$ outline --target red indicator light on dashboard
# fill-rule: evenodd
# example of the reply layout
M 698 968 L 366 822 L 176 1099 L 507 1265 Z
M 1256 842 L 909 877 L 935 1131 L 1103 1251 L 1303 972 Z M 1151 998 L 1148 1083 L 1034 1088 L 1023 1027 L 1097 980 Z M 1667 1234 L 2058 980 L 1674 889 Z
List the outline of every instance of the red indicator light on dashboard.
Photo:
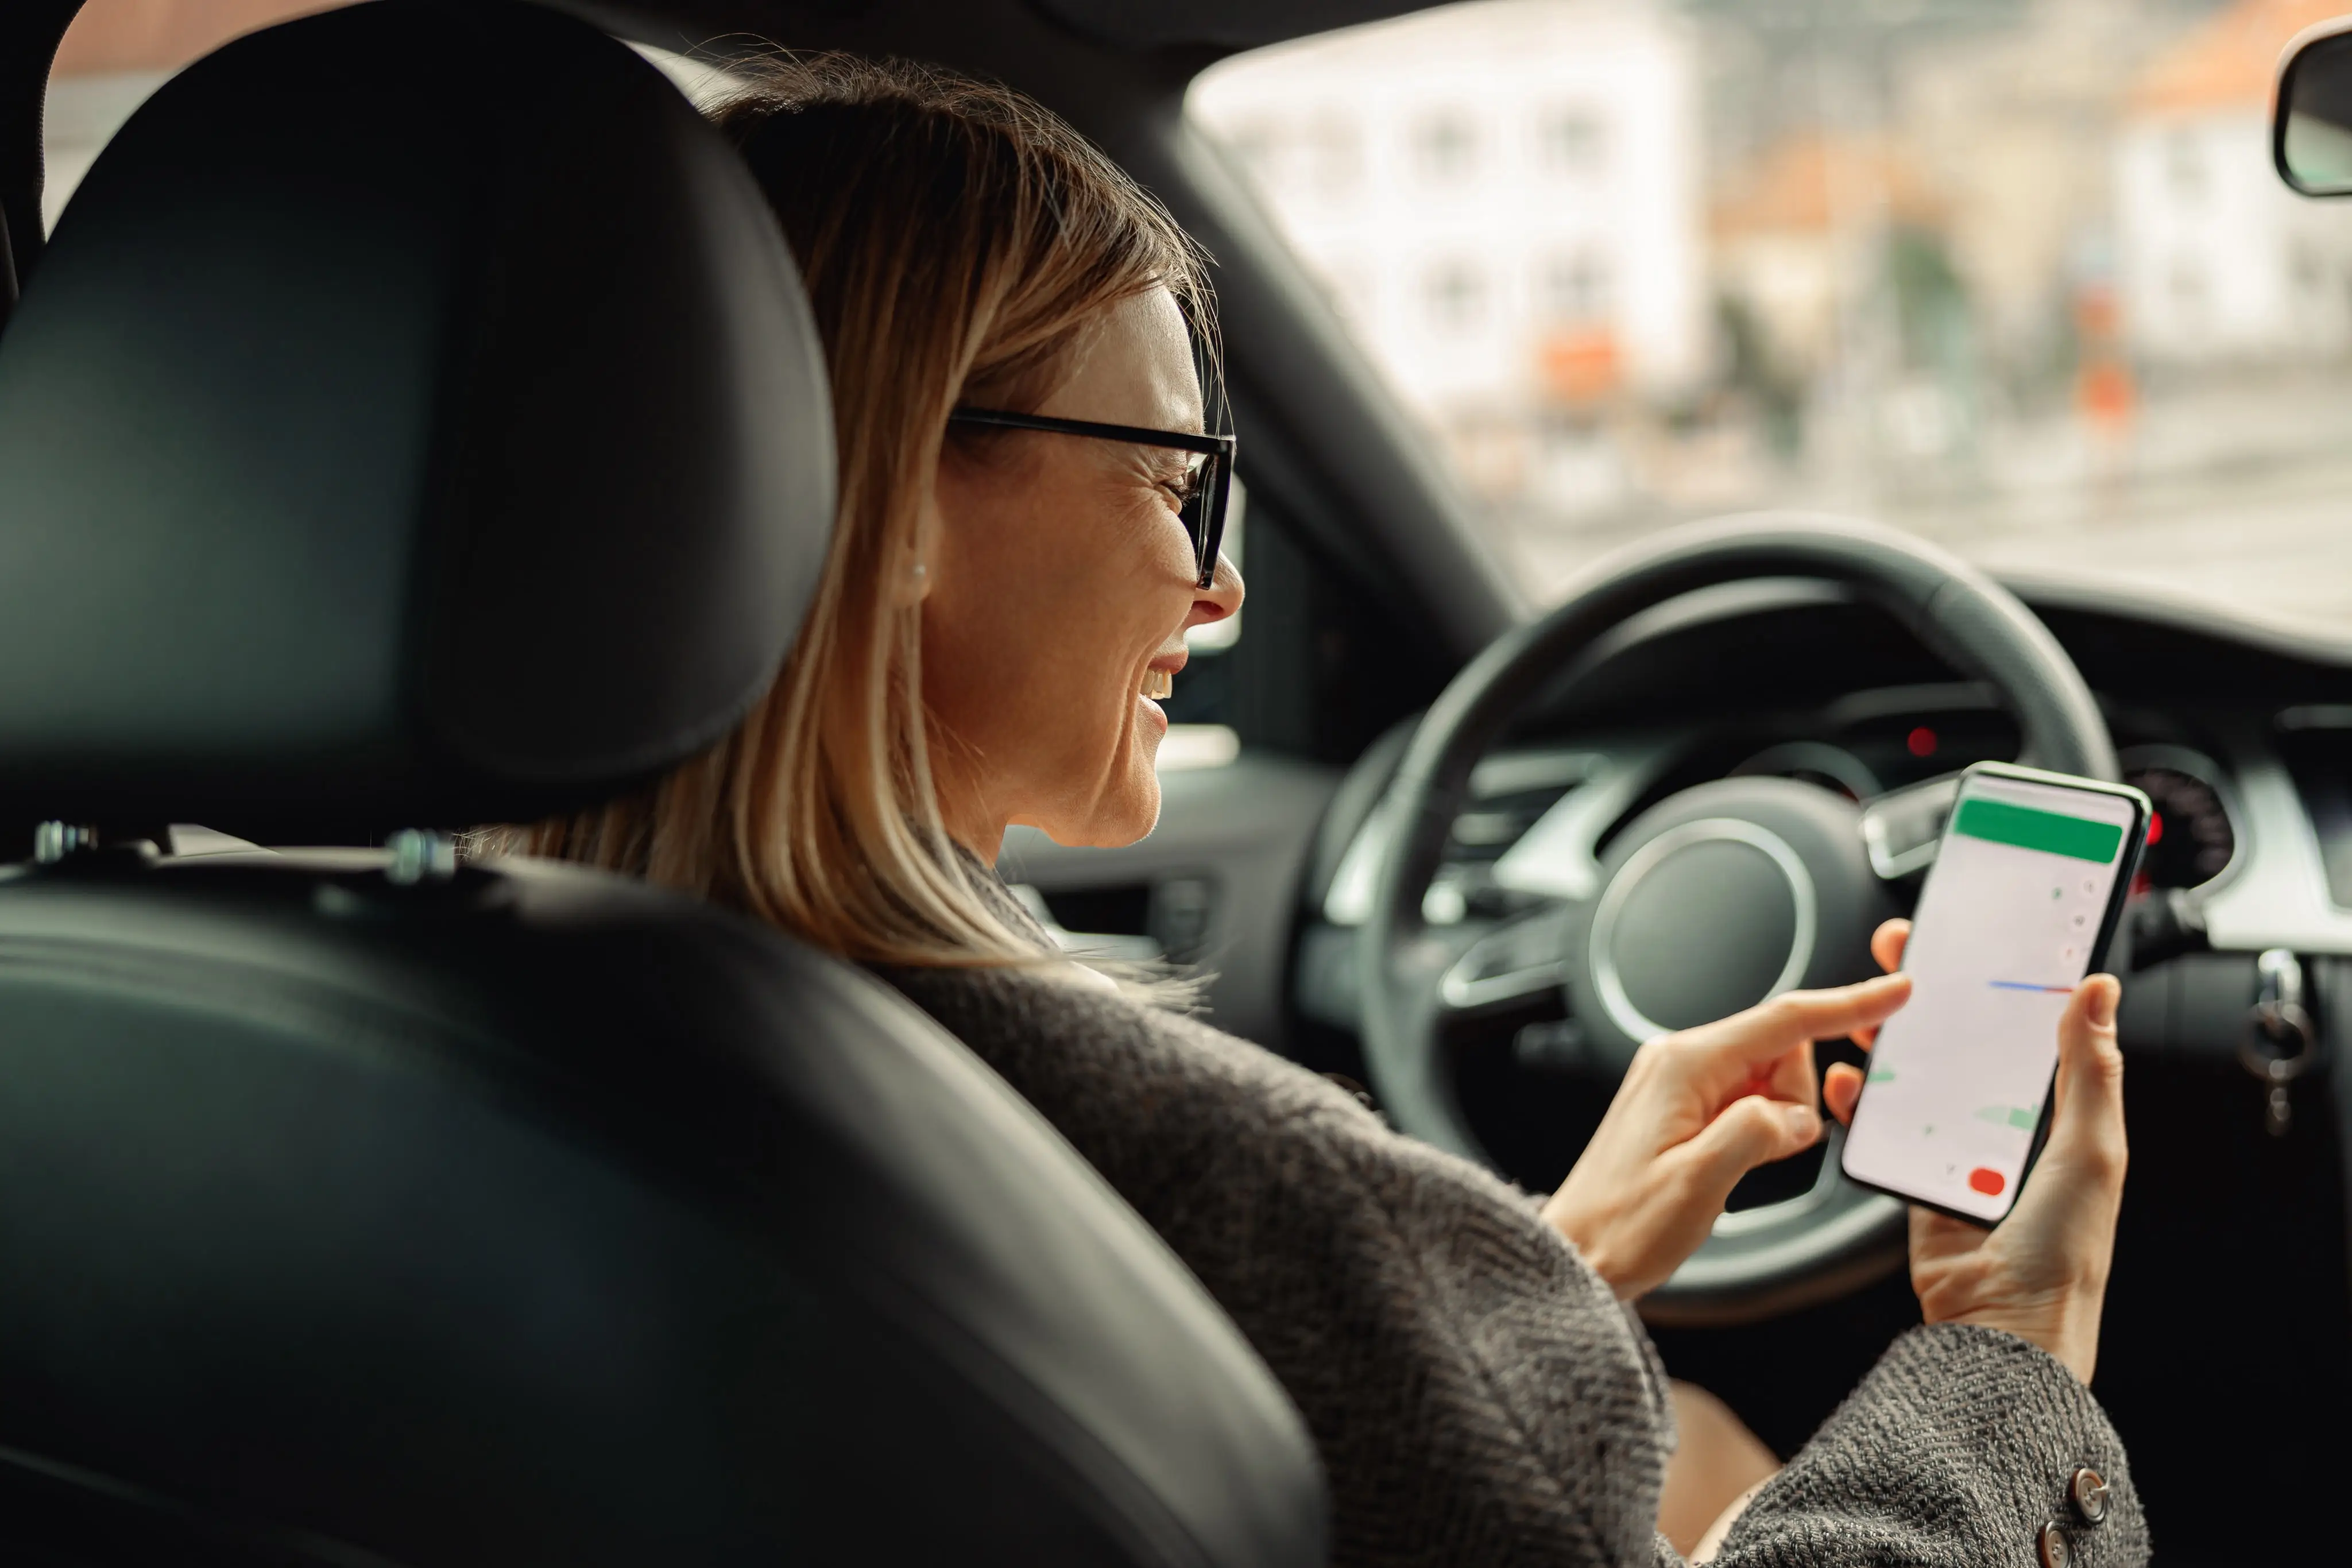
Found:
M 1968 1183 L 1972 1189 L 1987 1196 L 1998 1196 L 2005 1187 L 2006 1180 L 2001 1173 L 1989 1167 L 1975 1167 L 1969 1173 Z
M 1934 754 L 1938 745 L 1938 737 L 1932 728 L 1921 725 L 1910 730 L 1906 738 L 1906 748 L 1912 757 L 1925 758 Z
M 2160 812 L 2151 812 L 2147 831 L 2146 843 L 2152 847 L 2161 841 L 2164 830 L 2163 820 Z

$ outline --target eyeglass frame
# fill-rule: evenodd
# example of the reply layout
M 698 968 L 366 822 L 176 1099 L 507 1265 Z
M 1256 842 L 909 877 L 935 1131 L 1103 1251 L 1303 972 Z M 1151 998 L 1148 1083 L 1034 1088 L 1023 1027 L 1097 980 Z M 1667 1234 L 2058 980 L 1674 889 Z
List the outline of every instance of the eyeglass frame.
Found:
M 950 413 L 950 423 L 992 428 L 1072 435 L 1192 453 L 1211 457 L 1211 472 L 1200 495 L 1202 508 L 1201 528 L 1193 539 L 1198 572 L 1195 588 L 1204 591 L 1213 587 L 1225 526 L 1237 444 L 1235 435 L 1171 431 L 960 406 Z

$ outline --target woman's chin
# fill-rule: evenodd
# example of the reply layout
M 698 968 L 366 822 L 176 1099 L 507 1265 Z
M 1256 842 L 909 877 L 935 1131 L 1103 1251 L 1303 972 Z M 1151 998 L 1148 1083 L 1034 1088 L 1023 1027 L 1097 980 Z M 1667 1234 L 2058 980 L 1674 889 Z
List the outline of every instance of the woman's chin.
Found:
M 1015 824 L 1036 827 L 1063 847 L 1117 848 L 1130 845 L 1148 836 L 1157 825 L 1161 801 L 1160 789 L 1150 753 L 1154 747 L 1135 747 L 1110 776 L 1118 782 L 1087 810 L 1013 818 Z
M 1115 800 L 1106 801 L 1100 816 L 1100 835 L 1094 841 L 1107 847 L 1130 845 L 1148 836 L 1156 828 L 1161 807 L 1161 793 L 1153 755 L 1157 748 L 1156 735 L 1134 752 L 1125 774 L 1126 784 Z
M 1161 801 L 1159 781 L 1148 757 L 1143 761 L 1139 778 L 1133 778 L 1116 801 L 1106 802 L 1089 841 L 1098 847 L 1123 847 L 1143 840 L 1157 827 Z

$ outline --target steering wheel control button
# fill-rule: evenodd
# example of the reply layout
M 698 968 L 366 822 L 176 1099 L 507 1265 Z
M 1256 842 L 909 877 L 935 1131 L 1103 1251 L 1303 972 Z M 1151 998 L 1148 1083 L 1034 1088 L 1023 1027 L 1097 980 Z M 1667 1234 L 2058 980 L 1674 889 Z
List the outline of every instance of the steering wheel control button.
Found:
M 1811 873 L 1787 841 L 1769 829 L 1739 818 L 1721 816 L 1670 827 L 1637 848 L 1616 871 L 1595 908 L 1591 940 L 1594 976 L 1602 1005 L 1616 1024 L 1636 1040 L 1727 1016 L 1798 984 L 1811 960 L 1816 935 L 1816 894 Z M 1695 967 L 1688 959 L 1693 952 L 1708 954 L 1710 962 Z
M 2110 1489 L 2100 1474 L 2093 1469 L 2084 1467 L 2074 1469 L 2067 1490 L 2075 1512 L 2085 1524 L 2097 1525 L 2106 1516 Z
M 2044 1523 L 2038 1531 L 2037 1542 L 2038 1562 L 2042 1568 L 2067 1568 L 2072 1560 L 2071 1547 L 2063 1525 L 2054 1519 Z

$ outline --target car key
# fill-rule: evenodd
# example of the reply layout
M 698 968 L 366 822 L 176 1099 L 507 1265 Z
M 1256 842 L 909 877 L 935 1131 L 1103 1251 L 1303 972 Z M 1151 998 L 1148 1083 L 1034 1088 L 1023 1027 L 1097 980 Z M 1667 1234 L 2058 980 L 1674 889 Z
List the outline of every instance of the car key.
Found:
M 2261 988 L 2238 1050 L 2239 1062 L 2267 1085 L 2265 1125 L 2272 1137 L 2284 1137 L 2291 1124 L 2290 1085 L 2310 1067 L 2315 1056 L 2316 1029 L 2304 1004 L 2304 975 L 2298 957 L 2289 949 L 2274 948 L 2263 952 L 2256 960 Z

